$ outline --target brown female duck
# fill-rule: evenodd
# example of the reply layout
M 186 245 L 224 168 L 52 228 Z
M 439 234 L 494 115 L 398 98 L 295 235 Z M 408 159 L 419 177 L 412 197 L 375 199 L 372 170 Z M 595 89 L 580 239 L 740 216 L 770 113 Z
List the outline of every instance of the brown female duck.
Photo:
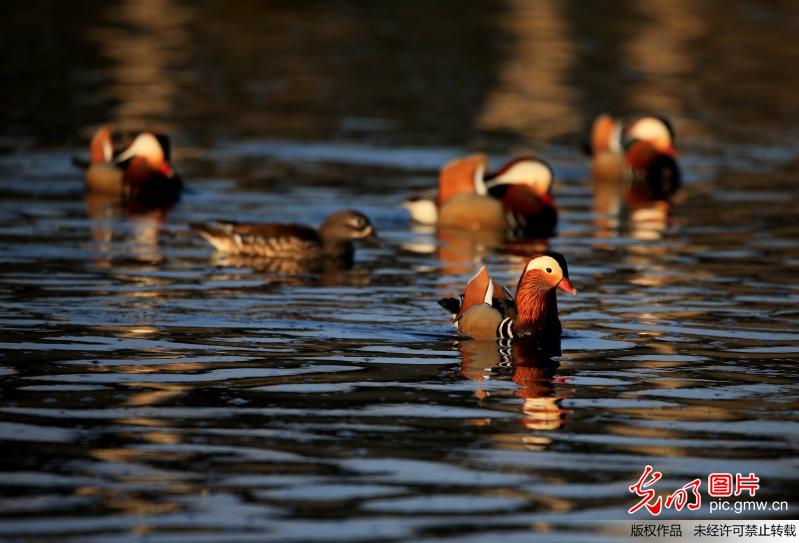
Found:
M 349 210 L 342 210 L 328 216 L 317 229 L 301 224 L 277 223 L 242 223 L 223 221 L 208 223 L 193 223 L 189 226 L 197 231 L 219 251 L 223 253 L 271 258 L 284 258 L 297 260 L 323 258 L 351 259 L 354 252 L 352 240 L 359 239 L 375 242 L 379 242 L 375 229 L 367 217 L 360 212 Z

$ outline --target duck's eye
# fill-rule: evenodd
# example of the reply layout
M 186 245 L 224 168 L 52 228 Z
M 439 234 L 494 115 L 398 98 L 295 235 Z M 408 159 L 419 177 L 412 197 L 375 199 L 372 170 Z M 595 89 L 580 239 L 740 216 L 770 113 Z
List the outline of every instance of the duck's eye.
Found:
M 546 272 L 548 273 L 552 273 L 552 269 L 548 267 L 547 269 L 546 267 Z

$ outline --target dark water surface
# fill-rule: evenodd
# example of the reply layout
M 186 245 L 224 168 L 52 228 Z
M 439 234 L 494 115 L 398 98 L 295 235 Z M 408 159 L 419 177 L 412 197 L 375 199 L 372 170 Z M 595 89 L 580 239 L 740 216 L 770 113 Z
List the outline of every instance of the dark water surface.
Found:
M 799 304 L 799 70 L 799 12 L 791 2 L 634 2 L 338 3 L 191 3 L 151 0 L 80 5 L 12 2 L 4 8 L 0 176 L 0 441 L 0 539 L 50 541 L 566 541 L 615 539 L 602 522 L 625 519 L 634 499 L 627 490 L 648 463 L 664 472 L 663 491 L 714 471 L 757 473 L 763 499 L 789 501 L 792 510 L 765 517 L 796 518 L 799 490 Z M 455 293 L 483 261 L 498 281 L 513 283 L 534 244 L 510 247 L 489 238 L 462 238 L 411 226 L 399 204 L 410 190 L 434 183 L 438 166 L 458 154 L 487 149 L 495 164 L 520 149 L 534 149 L 553 162 L 562 223 L 550 246 L 567 256 L 578 297 L 559 300 L 565 333 L 559 365 L 512 365 L 500 357 L 494 342 L 459 341 L 435 298 Z M 576 146 L 583 123 L 603 108 L 620 113 L 655 110 L 674 119 L 686 183 L 673 224 L 664 230 L 596 210 L 586 165 Z M 353 206 L 369 215 L 388 244 L 378 248 L 359 246 L 353 269 L 291 269 L 267 262 L 219 258 L 185 224 L 215 218 L 319 223 L 328 211 Z M 128 216 L 83 195 L 81 174 L 68 164 L 95 128 L 105 122 L 120 130 L 159 129 L 174 134 L 175 165 L 192 189 L 175 210 Z

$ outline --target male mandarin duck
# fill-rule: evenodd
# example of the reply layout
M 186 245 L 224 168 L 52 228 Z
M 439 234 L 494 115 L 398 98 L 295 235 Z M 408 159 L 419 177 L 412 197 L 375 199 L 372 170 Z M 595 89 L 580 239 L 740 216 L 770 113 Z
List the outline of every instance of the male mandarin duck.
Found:
M 446 298 L 439 300 L 439 304 L 453 313 L 455 325 L 462 334 L 475 339 L 516 338 L 526 338 L 545 341 L 559 341 L 562 329 L 559 320 L 555 290 L 559 288 L 575 296 L 576 291 L 570 282 L 566 260 L 560 253 L 548 252 L 532 257 L 527 263 L 520 277 L 514 299 L 505 288 L 497 292 L 486 268 L 482 267 L 468 283 L 465 293 L 460 298 Z
M 629 198 L 636 201 L 669 201 L 681 185 L 680 171 L 675 159 L 674 132 L 670 122 L 663 117 L 645 116 L 635 118 L 625 123 L 606 114 L 603 114 L 596 118 L 592 125 L 590 144 L 586 145 L 587 154 L 592 157 L 592 173 L 595 180 L 605 180 L 622 179 L 628 182 L 631 190 Z
M 675 136 L 672 125 L 666 118 L 657 116 L 641 116 L 625 122 L 619 119 L 615 119 L 607 114 L 601 114 L 592 122 L 590 143 L 586 147 L 586 152 L 590 157 L 605 152 L 623 154 L 624 147 L 630 140 L 637 140 L 649 142 L 662 153 L 673 156 L 675 152 L 674 142 Z
M 544 161 L 531 157 L 521 157 L 511 160 L 494 173 L 486 175 L 487 161 L 485 155 L 478 154 L 454 160 L 443 166 L 440 172 L 438 189 L 428 189 L 402 203 L 409 210 L 413 220 L 423 224 L 449 226 L 471 229 L 509 229 L 524 232 L 552 232 L 557 224 L 557 209 L 551 193 L 554 177 L 551 167 Z
M 193 223 L 189 226 L 198 232 L 220 252 L 235 255 L 245 255 L 269 258 L 282 258 L 299 260 L 320 258 L 351 259 L 354 253 L 353 239 L 363 239 L 376 243 L 380 242 L 375 230 L 368 218 L 360 212 L 349 210 L 342 210 L 329 215 L 322 223 L 318 230 L 302 224 L 274 223 L 259 224 L 230 222 Z
M 175 175 L 170 164 L 170 147 L 168 137 L 147 132 L 140 133 L 127 148 L 115 155 L 110 131 L 103 126 L 93 137 L 90 146 L 90 161 L 87 163 L 79 159 L 73 159 L 74 163 L 85 168 L 85 179 L 88 192 L 94 194 L 102 194 L 137 201 L 156 206 L 173 205 L 179 198 L 183 186 L 180 178 Z

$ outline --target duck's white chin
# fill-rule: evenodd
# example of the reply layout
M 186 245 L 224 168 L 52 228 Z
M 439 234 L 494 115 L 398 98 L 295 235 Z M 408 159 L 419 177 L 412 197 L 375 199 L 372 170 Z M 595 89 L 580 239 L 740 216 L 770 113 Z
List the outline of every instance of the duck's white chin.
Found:
M 417 200 L 407 200 L 403 202 L 403 205 L 410 213 L 412 220 L 418 223 L 426 225 L 435 225 L 438 220 L 438 212 L 436 204 L 434 201 L 425 199 L 421 199 Z

